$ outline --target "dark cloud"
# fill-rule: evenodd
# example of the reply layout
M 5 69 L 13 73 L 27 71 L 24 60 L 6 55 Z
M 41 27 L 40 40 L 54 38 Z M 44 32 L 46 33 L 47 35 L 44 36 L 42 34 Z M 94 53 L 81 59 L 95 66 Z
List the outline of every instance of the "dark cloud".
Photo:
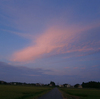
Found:
M 36 69 L 29 68 L 22 66 L 13 66 L 8 64 L 4 62 L 0 62 L 0 78 L 1 80 L 10 81 L 14 81 L 29 82 L 39 82 L 44 80 L 41 80 L 45 78 L 44 77 L 48 74 L 44 74 L 44 72 L 48 71 L 52 71 L 50 70 L 44 70 L 40 68 L 34 68 Z
M 61 74 L 57 75 L 51 75 L 47 73 L 47 74 L 44 73 L 48 72 L 52 72 L 52 70 L 44 70 L 41 68 L 34 68 L 34 69 L 22 66 L 17 66 L 17 67 L 6 63 L 4 62 L 0 62 L 0 80 L 3 80 L 9 82 L 15 82 L 13 81 L 19 82 L 34 83 L 42 83 L 46 84 L 47 82 L 47 84 L 51 82 L 49 81 L 53 81 L 57 84 L 61 84 L 68 83 L 73 85 L 77 83 L 81 83 L 80 84 L 83 82 L 93 80 L 98 81 L 99 76 L 98 76 L 100 73 L 99 74 L 100 69 L 99 68 L 89 67 L 87 68 L 89 69 L 82 70 L 84 69 L 79 69 L 78 71 L 76 70 L 78 72 L 70 75 L 59 75 Z M 75 70 L 73 71 L 75 72 Z
M 73 84 L 76 82 L 73 82 L 73 79 L 78 79 L 79 76 L 75 75 L 74 76 L 72 75 L 73 76 L 67 75 L 55 75 L 43 74 L 46 72 L 51 72 L 49 71 L 53 72 L 50 70 L 44 70 L 40 68 L 33 69 L 22 66 L 18 67 L 13 66 L 8 64 L 4 62 L 0 62 L 0 80 L 3 80 L 9 82 L 15 81 L 20 82 L 35 83 L 39 82 L 40 83 L 50 83 L 50 81 L 53 81 L 57 84 L 61 84 L 66 83 Z

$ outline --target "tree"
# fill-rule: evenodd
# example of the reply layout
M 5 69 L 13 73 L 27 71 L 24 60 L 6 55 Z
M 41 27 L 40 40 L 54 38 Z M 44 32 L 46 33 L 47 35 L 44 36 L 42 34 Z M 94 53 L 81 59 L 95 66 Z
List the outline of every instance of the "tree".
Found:
M 91 81 L 86 83 L 83 82 L 82 84 L 83 88 L 100 88 L 100 82 Z
M 50 85 L 55 86 L 55 82 L 51 81 L 50 84 Z
M 74 87 L 77 88 L 79 88 L 77 87 L 81 84 L 75 84 Z

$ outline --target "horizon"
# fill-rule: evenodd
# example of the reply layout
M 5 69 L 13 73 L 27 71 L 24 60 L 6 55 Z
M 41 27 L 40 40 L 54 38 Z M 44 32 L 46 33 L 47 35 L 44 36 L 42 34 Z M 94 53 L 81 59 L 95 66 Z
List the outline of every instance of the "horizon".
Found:
M 73 86 L 77 84 L 82 85 L 83 83 L 87 83 L 91 82 L 100 83 L 100 82 L 92 81 L 85 82 L 79 83 L 77 83 L 73 85 L 69 83 L 61 83 L 63 84 L 56 83 L 53 81 L 51 81 L 48 83 L 41 83 L 37 82 L 37 83 L 32 82 L 26 83 L 28 82 L 19 82 L 21 81 L 17 82 L 18 81 L 14 82 L 11 81 L 9 82 L 1 80 L 0 80 L 0 82 L 3 82 L 1 81 L 6 82 L 6 84 L 12 84 L 16 83 L 27 84 L 31 85 L 32 84 L 39 84 L 50 85 L 50 83 L 51 82 L 54 82 L 55 84 L 56 86 L 61 85 L 67 84 Z M 2 83 L 3 84 L 5 85 L 5 83 Z M 0 84 L 1 84 L 1 83 L 0 83 Z
M 85 82 L 92 81 L 100 82 L 100 26 L 100 0 L 73 0 L 46 0 L 40 1 L 42 0 L 33 0 L 35 1 L 29 0 L 30 1 L 24 0 L 14 0 L 16 1 L 10 0 L 11 1 L 5 0 L 1 0 L 0 3 L 0 79 L 9 82 L 11 81 L 14 82 L 18 81 L 23 82 L 31 82 L 48 83 L 53 80 L 56 84 L 61 82 L 61 84 L 66 83 L 73 85 L 79 83 Z

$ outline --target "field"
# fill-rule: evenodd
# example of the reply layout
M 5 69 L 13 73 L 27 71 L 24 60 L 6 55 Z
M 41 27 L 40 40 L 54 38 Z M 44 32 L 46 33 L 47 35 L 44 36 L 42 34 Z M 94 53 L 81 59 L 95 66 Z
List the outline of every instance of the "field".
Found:
M 36 98 L 46 93 L 52 89 L 51 87 L 43 87 L 29 86 L 20 86 L 6 85 L 0 85 L 0 99 L 38 99 Z
M 68 88 L 59 88 L 63 95 L 65 99 L 100 99 L 100 89 L 82 89 Z

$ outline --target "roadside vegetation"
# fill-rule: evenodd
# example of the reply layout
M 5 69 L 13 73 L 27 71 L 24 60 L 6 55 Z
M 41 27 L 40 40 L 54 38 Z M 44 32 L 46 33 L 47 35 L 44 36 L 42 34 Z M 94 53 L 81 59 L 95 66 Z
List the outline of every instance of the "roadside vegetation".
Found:
M 28 86 L 22 85 L 24 86 L 16 85 L 17 86 L 11 85 L 0 85 L 0 99 L 37 99 L 37 97 L 39 97 L 46 93 L 52 89 L 52 87 L 47 87 L 43 86 L 45 87 L 37 86 Z
M 59 88 L 60 92 L 61 91 L 64 98 L 65 99 L 100 99 L 100 89 L 89 89 L 81 88 L 83 89 L 73 88 Z

